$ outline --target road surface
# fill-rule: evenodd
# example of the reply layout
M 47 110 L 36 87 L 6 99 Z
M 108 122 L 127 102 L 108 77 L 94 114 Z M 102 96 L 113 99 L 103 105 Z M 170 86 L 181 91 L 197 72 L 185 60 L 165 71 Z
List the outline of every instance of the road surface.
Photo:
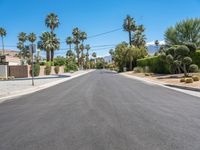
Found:
M 47 89 L 25 96 L 4 102 L 0 106 L 0 150 L 200 150 L 200 98 L 194 97 L 155 85 L 145 83 L 131 79 L 126 78 L 115 73 L 103 70 L 99 70 Z

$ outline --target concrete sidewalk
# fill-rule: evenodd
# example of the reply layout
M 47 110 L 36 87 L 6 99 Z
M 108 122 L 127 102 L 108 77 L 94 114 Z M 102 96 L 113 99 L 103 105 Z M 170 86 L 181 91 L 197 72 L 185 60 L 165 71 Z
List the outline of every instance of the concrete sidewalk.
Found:
M 52 75 L 40 77 L 36 77 L 34 81 L 35 82 L 35 86 L 32 86 L 32 82 L 31 78 L 23 78 L 12 80 L 4 81 L 0 81 L 0 103 L 8 99 L 20 96 L 38 91 L 55 85 L 66 81 L 72 79 L 90 72 L 95 70 L 82 70 L 72 73 L 66 73 L 58 75 Z

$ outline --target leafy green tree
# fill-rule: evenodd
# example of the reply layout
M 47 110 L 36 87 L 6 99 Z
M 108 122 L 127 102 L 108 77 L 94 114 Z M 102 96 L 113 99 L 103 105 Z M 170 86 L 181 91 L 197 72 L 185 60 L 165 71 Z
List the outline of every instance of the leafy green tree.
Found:
M 64 66 L 66 63 L 66 58 L 62 56 L 56 56 L 58 57 L 54 58 L 54 65 L 57 66 Z
M 51 33 L 54 34 L 55 27 L 56 28 L 58 28 L 59 24 L 60 24 L 59 19 L 57 15 L 53 13 L 49 13 L 51 14 L 48 14 L 45 20 L 45 25 L 49 28 L 51 29 Z M 51 62 L 53 62 L 54 58 L 54 51 L 57 49 L 52 49 L 55 47 L 52 47 L 51 51 L 50 49 L 51 53 Z
M 46 52 L 46 57 L 48 63 L 50 60 L 50 52 L 53 48 L 55 50 L 60 48 L 60 44 L 59 40 L 54 33 L 46 32 L 45 32 L 40 36 L 40 40 L 38 44 L 38 48 L 42 50 L 45 50 Z
M 170 46 L 175 45 L 185 45 L 185 43 L 193 43 L 197 45 L 197 47 L 200 47 L 200 39 L 199 41 L 200 33 L 200 19 L 198 18 L 196 19 L 187 19 L 177 23 L 175 26 L 176 27 L 170 27 L 166 30 L 165 35 L 165 40 L 166 44 Z
M 140 30 L 136 30 L 135 33 L 132 38 L 132 42 L 135 47 L 145 47 L 146 42 L 146 38 L 143 32 L 142 33 L 143 29 L 142 31 Z
M 4 28 L 0 28 L 0 35 L 2 39 L 2 46 L 3 56 L 4 54 L 4 38 L 7 34 L 5 29 Z
M 129 44 L 132 45 L 132 43 L 131 36 L 132 38 L 131 32 L 136 30 L 136 28 L 137 28 L 135 24 L 135 20 L 131 17 L 128 15 L 127 16 L 124 20 L 123 27 L 124 31 L 128 32 L 129 36 Z
M 65 72 L 74 71 L 75 71 L 79 68 L 78 67 L 76 63 L 76 57 L 74 53 L 70 50 L 68 50 L 66 54 L 66 61 Z

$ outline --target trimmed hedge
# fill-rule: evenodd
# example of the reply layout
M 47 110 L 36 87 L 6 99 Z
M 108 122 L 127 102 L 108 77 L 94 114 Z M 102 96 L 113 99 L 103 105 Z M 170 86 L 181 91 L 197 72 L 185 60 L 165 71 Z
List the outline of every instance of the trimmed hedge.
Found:
M 142 59 L 138 59 L 137 62 L 137 66 L 142 67 L 149 66 L 150 71 L 154 73 L 165 74 L 170 72 L 169 69 L 169 65 L 161 60 L 160 56 L 154 56 L 150 57 L 147 57 Z
M 200 50 L 195 51 L 197 52 L 191 54 L 191 57 L 193 61 L 191 62 L 194 64 L 198 65 L 199 69 L 200 67 Z

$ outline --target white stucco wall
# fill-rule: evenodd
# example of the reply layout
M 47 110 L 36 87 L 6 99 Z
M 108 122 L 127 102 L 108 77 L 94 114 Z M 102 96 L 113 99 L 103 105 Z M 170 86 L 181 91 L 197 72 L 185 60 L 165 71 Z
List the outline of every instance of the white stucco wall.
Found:
M 0 77 L 6 77 L 7 79 L 8 75 L 8 70 L 7 65 L 0 65 Z

